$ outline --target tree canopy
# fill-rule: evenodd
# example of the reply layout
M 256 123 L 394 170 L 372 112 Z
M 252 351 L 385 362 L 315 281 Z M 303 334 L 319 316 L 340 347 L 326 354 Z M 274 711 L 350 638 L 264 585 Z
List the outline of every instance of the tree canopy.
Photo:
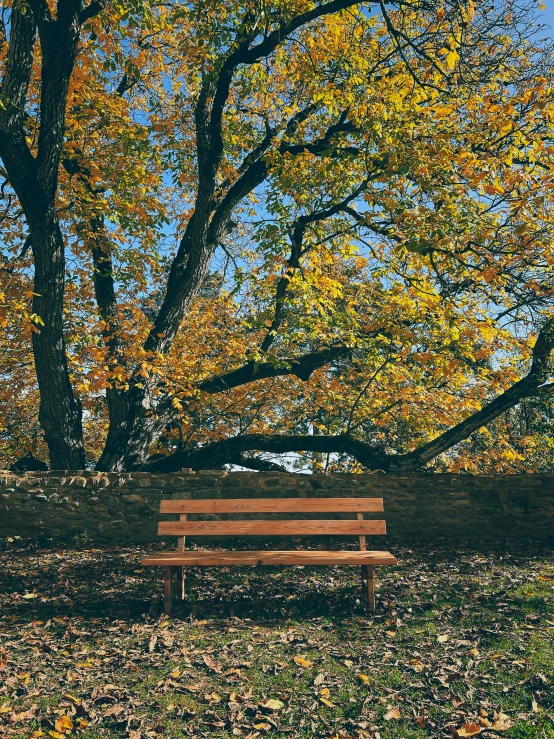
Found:
M 102 470 L 213 468 L 235 463 L 254 469 L 274 468 L 280 454 L 295 453 L 318 469 L 409 471 L 426 467 L 457 470 L 534 468 L 551 458 L 553 314 L 553 56 L 532 2 L 298 0 L 157 2 L 153 0 L 13 0 L 4 4 L 0 34 L 0 124 L 2 260 L 0 264 L 0 454 L 6 462 L 30 450 L 48 454 L 52 469 L 81 469 L 87 464 Z

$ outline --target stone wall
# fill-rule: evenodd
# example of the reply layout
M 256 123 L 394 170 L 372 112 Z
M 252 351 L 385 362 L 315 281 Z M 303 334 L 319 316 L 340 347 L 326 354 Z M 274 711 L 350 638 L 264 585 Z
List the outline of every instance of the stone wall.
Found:
M 389 536 L 398 539 L 431 538 L 441 536 L 462 539 L 485 539 L 554 540 L 554 475 L 470 476 L 435 474 L 405 476 L 377 474 L 339 474 L 332 476 L 277 473 L 211 472 L 193 472 L 185 470 L 178 474 L 61 472 L 15 474 L 0 471 L 0 537 L 67 537 L 85 535 L 96 541 L 155 541 L 159 504 L 161 498 L 368 496 L 384 497 Z

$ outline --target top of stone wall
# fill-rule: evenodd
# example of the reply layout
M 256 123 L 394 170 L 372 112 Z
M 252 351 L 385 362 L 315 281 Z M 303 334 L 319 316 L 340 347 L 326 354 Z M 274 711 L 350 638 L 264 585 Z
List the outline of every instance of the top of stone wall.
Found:
M 528 473 L 495 475 L 489 474 L 468 474 L 424 472 L 404 474 L 376 472 L 360 473 L 335 473 L 331 474 L 317 473 L 310 474 L 269 471 L 265 472 L 249 471 L 206 470 L 194 471 L 188 467 L 176 472 L 169 473 L 143 472 L 100 472 L 92 470 L 59 470 L 16 472 L 8 470 L 0 470 L 0 479 L 39 479 L 50 480 L 54 477 L 58 482 L 62 477 L 67 484 L 71 484 L 70 480 L 103 478 L 112 481 L 151 479 L 160 480 L 175 478 L 223 478 L 240 476 L 262 478 L 273 478 L 284 481 L 293 479 L 297 481 L 300 479 L 328 481 L 332 479 L 355 481 L 356 480 L 382 479 L 407 480 L 458 480 L 464 481 L 477 480 L 498 480 L 515 481 L 539 479 L 554 480 L 554 473 Z

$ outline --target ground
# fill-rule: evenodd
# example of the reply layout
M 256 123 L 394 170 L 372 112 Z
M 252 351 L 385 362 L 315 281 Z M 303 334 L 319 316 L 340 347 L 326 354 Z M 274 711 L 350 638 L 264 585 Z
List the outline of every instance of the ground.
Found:
M 377 570 L 378 611 L 368 616 L 360 601 L 359 572 L 355 567 L 191 569 L 187 580 L 187 599 L 171 621 L 160 615 L 161 569 L 141 569 L 139 556 L 153 547 L 93 548 L 84 541 L 69 547 L 13 541 L 0 546 L 0 735 L 60 739 L 176 737 L 320 737 L 388 739 L 469 736 L 554 739 L 554 549 L 540 546 L 429 543 L 407 547 L 388 542 L 400 566 Z

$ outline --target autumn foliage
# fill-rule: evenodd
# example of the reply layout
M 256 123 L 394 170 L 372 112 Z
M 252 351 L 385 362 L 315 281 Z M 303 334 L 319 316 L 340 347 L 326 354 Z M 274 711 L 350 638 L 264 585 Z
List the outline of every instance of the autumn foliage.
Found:
M 239 463 L 258 470 L 275 464 L 277 454 L 293 453 L 316 469 L 414 470 L 424 467 L 476 471 L 544 468 L 552 457 L 550 382 L 554 327 L 552 316 L 554 109 L 551 55 L 531 2 L 426 2 L 363 3 L 351 0 L 262 2 L 139 2 L 16 0 L 5 7 L 1 32 L 0 148 L 2 184 L 0 460 L 5 466 L 30 448 L 57 468 L 137 469 L 210 468 Z

